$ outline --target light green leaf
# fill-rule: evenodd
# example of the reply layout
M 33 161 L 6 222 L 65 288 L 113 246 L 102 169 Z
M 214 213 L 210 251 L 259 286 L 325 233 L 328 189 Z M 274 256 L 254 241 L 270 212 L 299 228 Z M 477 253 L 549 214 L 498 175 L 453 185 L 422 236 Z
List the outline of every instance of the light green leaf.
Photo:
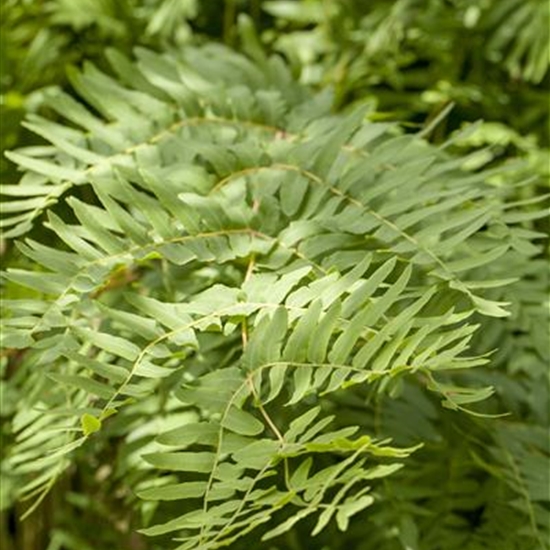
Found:
M 348 527 L 350 518 L 357 513 L 372 505 L 376 499 L 369 495 L 365 495 L 358 498 L 350 497 L 342 504 L 338 506 L 337 510 L 336 519 L 337 524 L 340 531 L 346 531 Z
M 214 465 L 216 454 L 208 452 L 178 452 L 164 453 L 159 452 L 142 455 L 142 458 L 155 467 L 162 470 L 190 472 L 207 473 L 211 471 Z
M 206 481 L 199 481 L 195 482 L 187 482 L 176 484 L 168 484 L 141 490 L 137 493 L 139 497 L 145 500 L 164 501 L 189 499 L 201 497 L 205 494 L 208 485 Z
M 115 389 L 105 384 L 81 375 L 73 375 L 58 373 L 51 373 L 47 376 L 62 385 L 68 385 L 83 390 L 88 393 L 104 399 L 110 399 L 115 393 Z
M 239 467 L 244 468 L 248 468 L 256 470 L 260 470 L 267 465 L 277 457 L 277 453 L 279 449 L 279 443 L 276 441 L 268 439 L 261 439 L 249 444 L 233 454 L 233 457 Z
M 74 332 L 84 341 L 89 342 L 101 349 L 130 361 L 135 361 L 140 353 L 140 348 L 135 344 L 123 338 L 108 333 L 104 333 L 84 328 L 75 327 Z
M 264 431 L 264 424 L 249 413 L 240 409 L 235 406 L 231 406 L 223 418 L 221 424 L 224 428 L 241 435 L 254 436 L 258 435 Z
M 85 436 L 88 436 L 100 430 L 102 424 L 101 420 L 94 416 L 87 413 L 81 416 L 81 426 Z
M 6 157 L 13 162 L 27 169 L 46 176 L 56 182 L 60 182 L 66 180 L 75 184 L 82 184 L 85 180 L 83 173 L 78 170 L 29 156 L 14 152 L 5 152 Z

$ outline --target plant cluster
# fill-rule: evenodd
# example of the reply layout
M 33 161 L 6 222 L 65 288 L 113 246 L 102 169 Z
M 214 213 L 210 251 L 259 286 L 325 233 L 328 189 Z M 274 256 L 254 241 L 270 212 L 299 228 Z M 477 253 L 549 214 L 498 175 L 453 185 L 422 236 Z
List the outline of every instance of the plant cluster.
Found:
M 547 207 L 544 129 L 529 116 L 545 113 L 541 90 L 548 77 L 548 36 L 542 31 L 511 34 L 509 24 L 547 18 L 545 2 L 385 1 L 224 2 L 224 11 L 199 2 L 167 0 L 77 1 L 7 2 L 6 13 L 16 49 L 3 52 L 2 108 L 15 117 L 7 126 L 5 182 L 3 186 L 2 459 L 2 547 L 56 550 L 123 548 L 135 550 L 293 549 L 422 550 L 546 550 L 550 536 Z M 499 74 L 501 99 L 492 101 L 478 64 Z M 507 101 L 525 101 L 537 97 L 528 113 L 510 113 Z M 488 112 L 490 123 L 463 124 Z M 48 21 L 41 34 L 32 34 L 41 18 Z M 451 53 L 460 51 L 462 64 L 452 64 Z M 25 133 L 15 128 L 23 113 Z

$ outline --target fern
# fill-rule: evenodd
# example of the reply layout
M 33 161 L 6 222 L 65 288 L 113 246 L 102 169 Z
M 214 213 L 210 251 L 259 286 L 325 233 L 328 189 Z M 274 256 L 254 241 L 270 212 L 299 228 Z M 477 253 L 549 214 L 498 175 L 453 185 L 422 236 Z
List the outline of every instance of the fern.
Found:
M 487 55 L 496 60 L 504 60 L 504 65 L 514 78 L 520 77 L 528 81 L 538 83 L 542 82 L 548 71 L 550 60 L 549 55 L 550 43 L 549 34 L 546 29 L 550 20 L 550 12 L 547 3 L 534 0 L 524 3 L 512 1 L 505 2 L 485 17 L 485 25 L 492 30 L 487 46 Z M 507 25 L 501 25 L 505 18 Z M 541 32 L 536 32 L 539 27 Z
M 62 92 L 51 93 L 47 104 L 67 121 L 63 124 L 31 115 L 26 126 L 52 145 L 9 154 L 26 173 L 18 184 L 3 187 L 6 238 L 25 237 L 16 244 L 28 264 L 4 272 L 5 286 L 31 289 L 24 298 L 4 300 L 3 346 L 23 353 L 19 399 L 13 421 L 15 439 L 7 463 L 16 478 L 19 496 L 33 500 L 32 511 L 63 473 L 102 438 L 121 437 L 131 456 L 125 473 L 139 498 L 153 505 L 156 519 L 142 531 L 151 536 L 171 535 L 178 550 L 223 548 L 257 529 L 265 541 L 284 534 L 303 521 L 314 536 L 335 525 L 346 532 L 353 516 L 372 506 L 374 522 L 395 505 L 390 480 L 422 466 L 416 454 L 430 451 L 434 438 L 430 394 L 455 413 L 486 414 L 477 404 L 493 394 L 493 386 L 469 382 L 467 374 L 489 361 L 488 352 L 470 352 L 472 338 L 488 319 L 508 316 L 507 301 L 497 294 L 514 273 L 487 278 L 492 266 L 535 256 L 539 235 L 523 228 L 524 221 L 544 216 L 539 197 L 525 205 L 508 199 L 519 186 L 500 169 L 480 173 L 464 170 L 464 161 L 391 124 L 370 122 L 366 107 L 333 115 L 331 94 L 313 95 L 294 81 L 281 59 L 264 57 L 249 35 L 248 48 L 255 62 L 217 45 L 186 49 L 180 56 L 136 50 L 136 63 L 111 50 L 112 76 L 90 65 L 70 76 L 81 102 Z M 366 410 L 360 422 L 334 409 L 343 396 Z M 402 537 L 417 537 L 412 513 L 403 515 Z M 387 403 L 380 419 L 369 416 L 371 402 Z M 427 402 L 424 413 L 411 409 L 410 393 Z M 534 540 L 543 536 L 535 518 Z M 522 491 L 510 480 L 510 491 Z

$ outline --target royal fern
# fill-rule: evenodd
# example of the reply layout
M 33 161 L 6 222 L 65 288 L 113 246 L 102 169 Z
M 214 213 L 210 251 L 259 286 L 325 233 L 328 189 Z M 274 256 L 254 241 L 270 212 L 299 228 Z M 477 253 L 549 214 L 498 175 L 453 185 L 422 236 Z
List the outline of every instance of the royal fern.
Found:
M 313 94 L 295 82 L 280 57 L 266 57 L 247 34 L 250 59 L 215 44 L 165 56 L 138 48 L 134 62 L 110 50 L 111 75 L 89 65 L 70 76 L 80 100 L 59 90 L 51 93 L 47 104 L 65 123 L 30 115 L 26 126 L 50 144 L 8 155 L 26 172 L 19 183 L 3 187 L 5 238 L 16 238 L 23 262 L 5 271 L 3 346 L 20 361 L 14 385 L 19 392 L 12 423 L 15 438 L 5 462 L 18 496 L 33 499 L 29 514 L 65 472 L 90 459 L 100 442 L 120 441 L 123 456 L 114 473 L 132 492 L 131 505 L 144 511 L 143 534 L 174 539 L 165 548 L 208 550 L 242 543 L 249 534 L 264 541 L 294 532 L 302 522 L 313 536 L 337 529 L 348 532 L 353 548 L 466 548 L 464 523 L 453 509 L 438 523 L 426 517 L 421 508 L 436 511 L 442 498 L 438 452 L 456 438 L 456 458 L 466 477 L 524 456 L 521 444 L 500 455 L 512 433 L 505 423 L 487 450 L 475 445 L 488 411 L 481 402 L 494 393 L 493 382 L 481 383 L 475 368 L 490 362 L 492 349 L 471 348 L 472 340 L 505 323 L 509 304 L 503 289 L 522 274 L 520 269 L 505 269 L 537 255 L 539 233 L 525 228 L 525 222 L 544 215 L 540 198 L 514 202 L 520 183 L 502 168 L 486 171 L 466 170 L 467 160 L 447 153 L 450 142 L 438 147 L 389 123 L 371 122 L 366 106 L 333 114 L 331 93 Z M 527 495 L 533 521 L 508 547 L 542 548 L 547 531 L 537 504 Z M 375 534 L 366 541 L 355 516 L 368 517 Z M 455 422 L 467 435 L 442 437 L 445 424 Z M 467 548 L 483 548 L 484 530 L 478 530 Z M 412 480 L 418 481 L 418 492 L 402 490 Z M 523 492 L 510 478 L 508 491 Z

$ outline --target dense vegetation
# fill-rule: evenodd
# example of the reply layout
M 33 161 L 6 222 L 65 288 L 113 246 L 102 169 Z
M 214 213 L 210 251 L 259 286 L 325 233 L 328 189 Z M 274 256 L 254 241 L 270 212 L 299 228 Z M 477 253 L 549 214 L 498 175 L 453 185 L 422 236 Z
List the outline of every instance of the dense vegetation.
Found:
M 269 550 L 542 550 L 550 548 L 548 189 L 550 4 L 545 0 L 249 1 L 141 0 L 6 0 L 2 7 L 1 57 L 2 177 L 2 441 L 0 546 L 5 550 L 176 549 L 255 548 Z

